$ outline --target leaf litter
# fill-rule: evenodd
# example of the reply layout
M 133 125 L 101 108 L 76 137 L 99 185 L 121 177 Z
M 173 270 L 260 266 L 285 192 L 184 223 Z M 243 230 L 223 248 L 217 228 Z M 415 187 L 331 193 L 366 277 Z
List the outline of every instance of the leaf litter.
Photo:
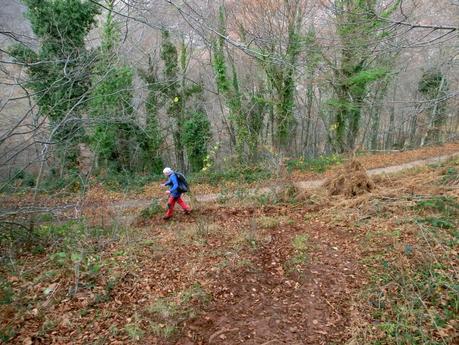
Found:
M 361 290 L 370 284 L 369 268 L 364 259 L 378 250 L 364 244 L 375 229 L 388 234 L 403 223 L 407 210 L 423 197 L 440 194 L 456 198 L 458 193 L 454 186 L 437 184 L 439 170 L 429 167 L 393 177 L 386 176 L 374 179 L 375 187 L 372 192 L 349 198 L 345 196 L 328 196 L 325 191 L 311 199 L 310 195 L 292 203 L 260 206 L 202 205 L 190 218 L 178 213 L 175 222 L 163 223 L 158 215 L 129 230 L 120 238 L 109 242 L 102 250 L 106 262 L 94 280 L 83 280 L 75 296 L 68 293 L 74 282 L 74 272 L 55 268 L 46 255 L 19 254 L 17 259 L 24 263 L 22 269 L 13 273 L 5 268 L 0 269 L 15 297 L 13 303 L 0 305 L 2 335 L 11 330 L 11 343 L 26 344 L 83 344 L 93 342 L 116 344 L 266 344 L 270 343 L 311 344 L 345 343 L 372 322 L 364 302 L 358 298 Z M 290 261 L 297 253 L 293 245 L 297 236 L 306 236 L 307 252 L 302 261 Z M 402 235 L 404 242 L 416 243 L 414 226 L 407 224 Z M 102 203 L 88 218 L 112 217 Z M 395 242 L 389 237 L 376 242 L 378 246 L 392 246 Z M 268 219 L 282 219 L 269 224 Z

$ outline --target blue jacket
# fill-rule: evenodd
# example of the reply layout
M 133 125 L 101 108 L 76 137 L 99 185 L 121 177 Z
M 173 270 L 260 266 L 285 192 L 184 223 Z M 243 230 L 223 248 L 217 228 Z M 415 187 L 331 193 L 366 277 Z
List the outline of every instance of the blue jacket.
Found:
M 170 195 L 176 198 L 180 197 L 182 193 L 181 194 L 178 190 L 179 185 L 177 177 L 175 173 L 173 172 L 169 177 L 168 181 L 165 184 L 165 185 L 171 187 L 169 188 L 170 192 Z

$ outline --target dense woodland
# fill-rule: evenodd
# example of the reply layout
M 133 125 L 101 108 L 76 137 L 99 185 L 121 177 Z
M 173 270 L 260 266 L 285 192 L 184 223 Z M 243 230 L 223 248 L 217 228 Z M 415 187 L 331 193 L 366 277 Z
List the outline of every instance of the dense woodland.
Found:
M 24 174 L 48 176 L 80 175 L 105 176 L 112 173 L 139 174 L 157 174 L 165 164 L 186 172 L 222 170 L 237 166 L 257 166 L 275 158 L 306 159 L 334 153 L 339 154 L 361 150 L 399 150 L 448 141 L 457 137 L 459 120 L 458 109 L 457 19 L 458 7 L 453 2 L 352 0 L 322 1 L 294 0 L 227 1 L 55 0 L 10 0 L 2 20 L 2 101 L 0 111 L 2 123 L 0 147 L 3 187 Z
M 459 345 L 458 231 L 459 225 L 459 26 L 459 2 L 452 0 L 0 0 L 0 344 L 52 344 L 255 345 L 282 344 Z M 172 173 L 166 166 L 185 173 L 191 186 L 182 199 L 178 184 L 161 184 L 159 180 Z M 185 210 L 172 213 L 175 201 Z

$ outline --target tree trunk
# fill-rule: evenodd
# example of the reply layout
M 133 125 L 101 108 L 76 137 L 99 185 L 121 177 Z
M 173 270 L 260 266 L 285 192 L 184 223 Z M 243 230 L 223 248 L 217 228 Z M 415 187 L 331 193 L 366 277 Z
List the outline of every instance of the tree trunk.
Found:
M 385 149 L 392 149 L 394 141 L 395 123 L 395 97 L 396 99 L 397 88 L 395 84 L 394 88 L 393 99 L 392 97 L 393 102 L 391 108 L 390 107 L 389 122 L 389 126 L 386 139 L 386 142 L 384 146 Z
M 440 127 L 443 122 L 442 114 L 438 111 L 438 104 L 443 101 L 439 99 L 441 96 L 445 82 L 445 77 L 443 74 L 438 90 L 433 108 L 431 114 L 427 130 L 423 136 L 421 140 L 420 146 L 424 146 L 427 141 L 427 143 L 434 142 L 439 142 L 440 140 L 441 129 Z

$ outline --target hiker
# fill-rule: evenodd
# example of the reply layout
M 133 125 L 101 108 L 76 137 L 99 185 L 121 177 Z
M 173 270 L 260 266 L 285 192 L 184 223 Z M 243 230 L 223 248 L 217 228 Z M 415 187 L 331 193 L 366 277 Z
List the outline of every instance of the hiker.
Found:
M 165 193 L 169 195 L 167 206 L 167 211 L 163 219 L 166 220 L 171 218 L 173 214 L 174 207 L 176 202 L 183 208 L 186 214 L 188 214 L 191 212 L 191 208 L 185 203 L 181 197 L 181 194 L 187 191 L 187 184 L 184 176 L 179 173 L 174 172 L 171 168 L 167 167 L 163 170 L 164 175 L 169 179 L 163 184 L 160 186 L 168 186 L 169 190 Z

